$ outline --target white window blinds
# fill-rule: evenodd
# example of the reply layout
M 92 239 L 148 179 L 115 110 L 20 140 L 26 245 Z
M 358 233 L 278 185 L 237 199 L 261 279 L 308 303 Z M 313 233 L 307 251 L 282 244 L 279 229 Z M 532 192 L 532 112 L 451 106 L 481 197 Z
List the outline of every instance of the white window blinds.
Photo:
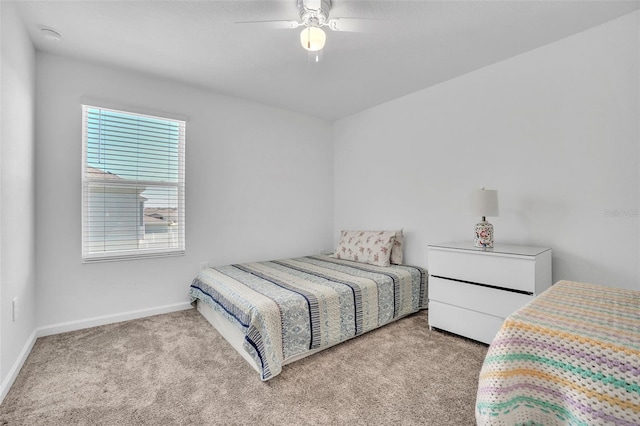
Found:
M 82 176 L 83 183 L 82 212 L 83 219 L 82 252 L 84 262 L 183 254 L 185 249 L 185 184 L 184 180 L 185 122 L 83 105 L 83 153 Z

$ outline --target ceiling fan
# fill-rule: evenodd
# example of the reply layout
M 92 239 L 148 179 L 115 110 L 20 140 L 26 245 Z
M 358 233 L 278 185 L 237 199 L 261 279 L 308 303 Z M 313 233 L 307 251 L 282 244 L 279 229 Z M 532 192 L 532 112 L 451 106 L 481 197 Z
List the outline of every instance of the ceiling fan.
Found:
M 245 24 L 262 24 L 274 29 L 295 29 L 300 27 L 304 27 L 300 35 L 300 39 L 302 47 L 311 52 L 316 52 L 322 50 L 326 41 L 326 34 L 321 27 L 327 27 L 332 31 L 355 32 L 362 32 L 367 30 L 366 21 L 372 21 L 375 19 L 359 18 L 346 18 L 342 17 L 330 18 L 329 13 L 331 6 L 331 0 L 297 0 L 297 5 L 300 17 L 300 21 L 284 20 L 258 21 L 253 21 L 235 22 Z

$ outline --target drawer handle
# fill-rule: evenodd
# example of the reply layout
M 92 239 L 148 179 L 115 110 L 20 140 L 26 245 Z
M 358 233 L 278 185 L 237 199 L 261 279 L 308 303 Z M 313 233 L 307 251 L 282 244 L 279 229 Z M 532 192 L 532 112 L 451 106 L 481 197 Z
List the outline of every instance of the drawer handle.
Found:
M 473 285 L 490 288 L 505 291 L 531 296 L 534 292 L 528 292 L 523 290 L 513 289 L 496 286 L 485 284 L 456 279 L 435 275 L 431 275 L 431 277 L 452 281 Z

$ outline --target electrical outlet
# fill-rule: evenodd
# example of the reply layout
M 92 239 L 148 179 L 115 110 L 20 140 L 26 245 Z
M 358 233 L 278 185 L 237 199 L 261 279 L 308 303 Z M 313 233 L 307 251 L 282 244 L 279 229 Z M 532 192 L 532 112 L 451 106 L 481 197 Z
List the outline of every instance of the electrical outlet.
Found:
M 200 264 L 200 268 L 201 270 L 209 267 L 209 262 L 201 262 Z
M 12 300 L 12 321 L 15 322 L 17 321 L 18 315 L 18 310 L 17 297 Z

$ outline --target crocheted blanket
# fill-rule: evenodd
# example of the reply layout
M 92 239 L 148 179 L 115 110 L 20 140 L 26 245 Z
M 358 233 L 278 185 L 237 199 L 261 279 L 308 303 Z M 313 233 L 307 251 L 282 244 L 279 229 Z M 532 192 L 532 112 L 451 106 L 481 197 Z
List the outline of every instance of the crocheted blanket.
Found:
M 635 291 L 567 281 L 560 281 L 538 297 L 507 318 L 490 346 L 480 374 L 476 406 L 476 419 L 479 425 L 552 425 L 559 424 L 582 425 L 640 425 L 640 291 Z

